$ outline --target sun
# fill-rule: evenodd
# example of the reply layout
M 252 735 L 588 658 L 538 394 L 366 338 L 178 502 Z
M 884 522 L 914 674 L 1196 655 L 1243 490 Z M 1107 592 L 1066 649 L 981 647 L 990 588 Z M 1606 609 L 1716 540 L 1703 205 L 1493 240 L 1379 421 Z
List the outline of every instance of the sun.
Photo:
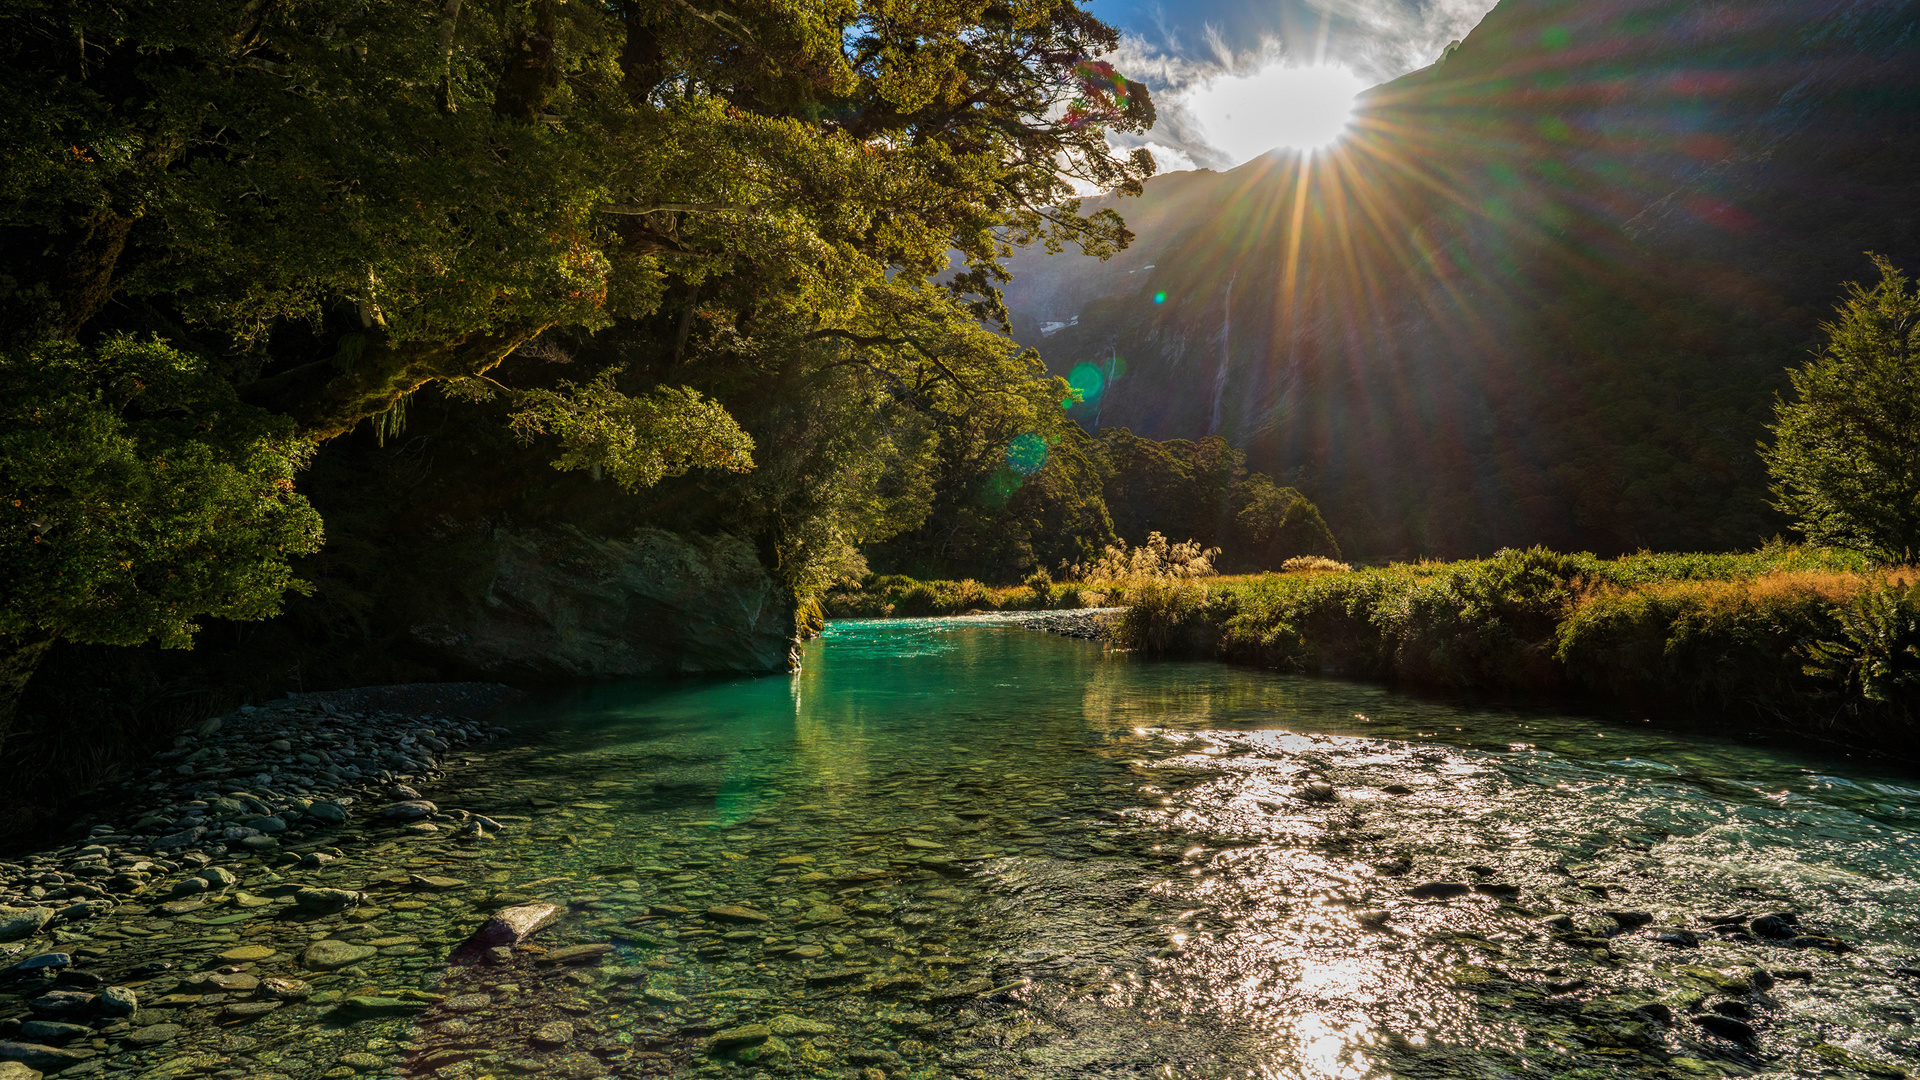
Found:
M 1220 77 L 1198 87 L 1188 98 L 1188 104 L 1203 126 L 1209 143 L 1241 163 L 1273 149 L 1316 150 L 1335 142 L 1345 130 L 1353 114 L 1356 96 L 1368 85 L 1349 69 L 1336 65 L 1289 66 L 1278 62 L 1249 75 Z

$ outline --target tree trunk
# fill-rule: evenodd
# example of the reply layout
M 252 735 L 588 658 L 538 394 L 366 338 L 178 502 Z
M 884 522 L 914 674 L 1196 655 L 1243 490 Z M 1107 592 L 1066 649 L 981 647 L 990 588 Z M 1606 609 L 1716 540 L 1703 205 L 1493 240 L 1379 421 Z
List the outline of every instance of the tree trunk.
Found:
M 0 751 L 4 751 L 5 743 L 16 718 L 18 705 L 37 667 L 54 641 L 54 637 L 24 639 L 14 635 L 0 635 Z

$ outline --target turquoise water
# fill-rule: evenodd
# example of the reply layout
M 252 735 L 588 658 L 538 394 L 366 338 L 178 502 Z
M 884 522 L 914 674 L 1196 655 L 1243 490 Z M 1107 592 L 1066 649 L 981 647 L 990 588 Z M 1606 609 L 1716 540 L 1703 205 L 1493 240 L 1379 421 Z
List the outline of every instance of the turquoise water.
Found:
M 1551 711 L 1466 708 L 1371 687 L 1198 662 L 1152 662 L 986 619 L 833 623 L 794 677 L 594 687 L 532 700 L 511 721 L 526 745 L 496 753 L 468 780 L 471 808 L 501 815 L 519 841 L 492 858 L 512 868 L 515 893 L 572 900 L 568 941 L 615 943 L 607 963 L 549 986 L 513 976 L 525 1016 L 563 1006 L 595 1031 L 571 1059 L 577 1075 L 1193 1077 L 1877 1075 L 1920 1059 L 1915 1017 L 1920 958 L 1920 783 L 1897 766 L 1788 746 L 1760 746 Z M 1798 919 L 1786 937 L 1766 937 L 1750 920 L 1778 912 Z M 411 1038 L 424 1058 L 448 1042 L 428 1017 Z M 749 909 L 742 921 L 700 914 L 722 904 Z

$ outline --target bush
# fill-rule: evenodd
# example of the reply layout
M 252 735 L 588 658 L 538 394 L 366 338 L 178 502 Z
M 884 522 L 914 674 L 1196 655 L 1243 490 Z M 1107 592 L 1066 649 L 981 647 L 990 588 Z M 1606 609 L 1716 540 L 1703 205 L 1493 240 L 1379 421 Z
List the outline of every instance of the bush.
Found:
M 1286 573 L 1333 572 L 1349 572 L 1353 569 L 1351 565 L 1321 556 L 1297 556 L 1283 560 L 1280 569 Z
M 1920 595 L 1910 591 L 1918 573 L 1871 577 L 1860 554 L 1772 544 L 1755 553 L 1639 555 L 1607 560 L 1535 549 L 1464 562 L 1403 564 L 1338 574 L 1270 575 L 1216 588 L 1202 615 L 1219 633 L 1166 630 L 1184 610 L 1165 597 L 1140 614 L 1138 634 L 1199 643 L 1233 659 L 1304 672 L 1342 674 L 1456 689 L 1533 692 L 1565 688 L 1623 701 L 1650 716 L 1734 715 L 1880 731 L 1910 729 L 1920 691 Z

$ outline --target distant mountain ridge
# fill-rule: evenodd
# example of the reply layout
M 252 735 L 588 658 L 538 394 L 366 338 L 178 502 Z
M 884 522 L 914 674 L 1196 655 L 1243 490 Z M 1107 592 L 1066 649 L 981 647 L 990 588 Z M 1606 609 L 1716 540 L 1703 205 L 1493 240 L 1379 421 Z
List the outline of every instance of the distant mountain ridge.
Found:
M 1138 240 L 1110 262 L 1022 252 L 1008 296 L 1018 339 L 1039 348 L 1051 368 L 1099 391 L 1075 412 L 1086 426 L 1125 426 L 1154 439 L 1219 434 L 1249 450 L 1248 466 L 1296 484 L 1321 506 L 1345 549 L 1362 557 L 1459 556 L 1536 543 L 1601 551 L 1746 548 L 1786 526 L 1767 506 L 1766 475 L 1755 452 L 1787 368 L 1805 357 L 1844 282 L 1871 276 L 1867 249 L 1920 273 L 1920 3 L 1913 0 L 1597 0 L 1503 0 L 1443 62 L 1368 92 L 1344 143 L 1315 158 L 1273 153 L 1234 170 L 1157 176 L 1140 199 L 1115 200 Z

